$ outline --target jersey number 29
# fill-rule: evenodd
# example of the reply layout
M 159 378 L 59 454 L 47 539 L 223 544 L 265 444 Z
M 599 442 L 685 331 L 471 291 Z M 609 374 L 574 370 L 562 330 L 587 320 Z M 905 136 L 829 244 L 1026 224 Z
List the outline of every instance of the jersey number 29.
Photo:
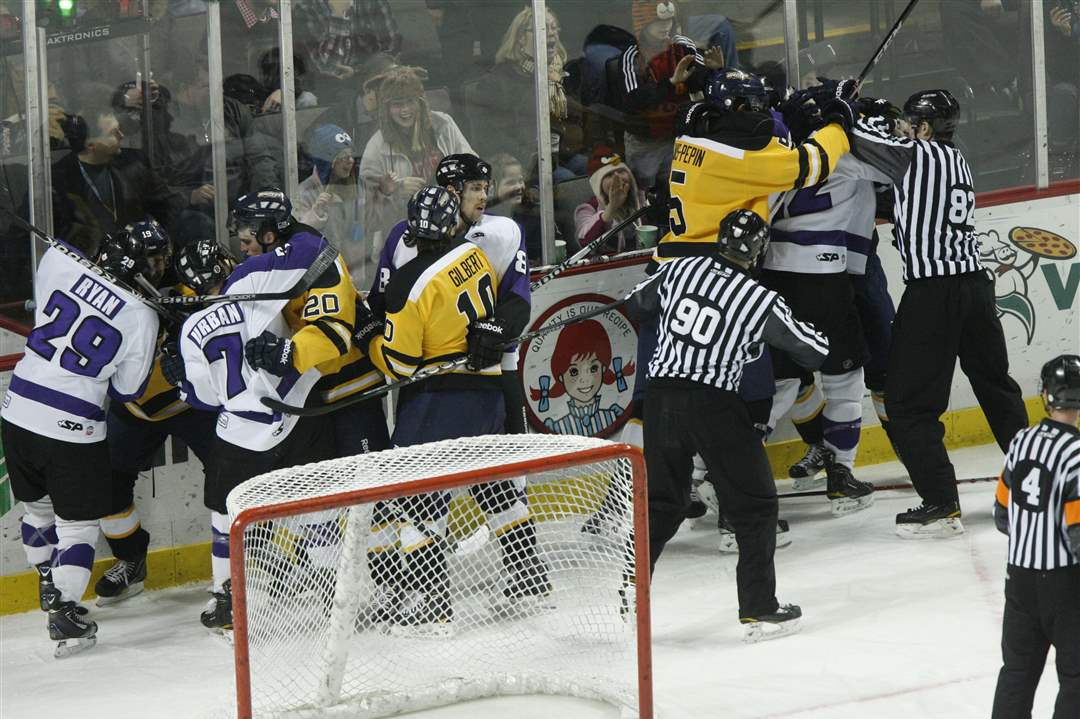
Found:
M 51 361 L 58 349 L 52 341 L 67 337 L 59 362 L 61 367 L 75 374 L 95 378 L 115 357 L 122 343 L 122 333 L 95 314 L 88 315 L 76 324 L 81 314 L 81 308 L 76 300 L 58 290 L 52 293 L 43 311 L 52 320 L 34 329 L 27 339 L 27 347 L 45 359 Z

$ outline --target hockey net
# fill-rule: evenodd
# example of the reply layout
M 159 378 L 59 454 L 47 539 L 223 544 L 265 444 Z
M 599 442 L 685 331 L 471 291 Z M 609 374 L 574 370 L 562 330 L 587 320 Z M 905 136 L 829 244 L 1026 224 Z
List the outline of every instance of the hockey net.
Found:
M 502 435 L 457 439 L 338 459 L 269 473 L 243 483 L 229 495 L 238 717 L 380 717 L 491 696 L 534 694 L 566 695 L 607 702 L 621 708 L 623 716 L 652 717 L 646 505 L 643 459 L 637 449 L 593 438 L 550 435 Z

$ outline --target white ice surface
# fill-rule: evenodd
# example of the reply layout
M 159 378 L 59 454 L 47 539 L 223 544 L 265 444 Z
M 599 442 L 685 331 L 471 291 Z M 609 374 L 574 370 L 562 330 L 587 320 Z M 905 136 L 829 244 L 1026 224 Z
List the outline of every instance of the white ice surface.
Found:
M 947 541 L 904 541 L 894 536 L 892 515 L 918 503 L 911 491 L 879 492 L 873 508 L 844 518 L 832 519 L 823 497 L 781 501 L 781 516 L 790 520 L 795 543 L 777 554 L 778 598 L 802 605 L 805 614 L 802 634 L 756 645 L 742 645 L 734 581 L 736 558 L 717 554 L 714 530 L 703 522 L 684 526 L 659 562 L 653 585 L 654 687 L 662 719 L 797 717 L 879 719 L 988 718 L 998 669 L 1006 539 L 995 531 L 990 511 L 994 484 L 986 482 L 961 486 L 966 535 Z M 143 594 L 127 602 L 92 612 L 102 627 L 94 650 L 62 661 L 54 661 L 41 612 L 32 612 L 0 619 L 0 714 L 6 719 L 76 716 L 80 719 L 190 719 L 225 705 L 232 692 L 232 649 L 200 628 L 197 616 L 206 598 L 204 586 L 193 585 Z M 510 698 L 475 702 L 409 716 L 437 719 L 615 718 L 617 710 L 580 700 L 555 698 Z M 995 446 L 953 452 L 953 459 L 962 477 L 997 475 L 1002 457 Z M 1052 652 L 1037 695 L 1034 716 L 1050 716 L 1057 687 Z M 898 463 L 862 469 L 860 477 L 885 482 L 905 477 Z

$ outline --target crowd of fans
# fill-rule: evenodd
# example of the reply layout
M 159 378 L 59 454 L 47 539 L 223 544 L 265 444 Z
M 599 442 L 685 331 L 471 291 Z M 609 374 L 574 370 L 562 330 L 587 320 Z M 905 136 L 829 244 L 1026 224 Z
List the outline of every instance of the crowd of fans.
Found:
M 292 48 L 300 146 L 296 149 L 300 189 L 294 203 L 299 219 L 325 232 L 346 257 L 358 286 L 368 286 L 385 235 L 403 216 L 407 197 L 431 180 L 439 160 L 447 154 L 475 152 L 492 163 L 495 175 L 487 211 L 515 218 L 524 229 L 532 262 L 541 256 L 533 16 L 529 3 L 465 5 L 433 0 L 404 9 L 389 0 L 294 0 Z M 158 0 L 150 3 L 153 76 L 137 72 L 138 39 L 50 50 L 50 139 L 52 144 L 54 229 L 57 235 L 92 252 L 103 236 L 147 215 L 160 221 L 179 245 L 213 234 L 215 196 L 205 0 Z M 739 65 L 732 23 L 724 16 L 700 11 L 702 4 L 669 0 L 633 0 L 617 5 L 625 17 L 609 16 L 585 34 L 581 49 L 564 46 L 559 16 L 549 8 L 546 20 L 549 123 L 554 181 L 575 189 L 555 193 L 558 239 L 572 251 L 639 207 L 648 192 L 663 199 L 671 157 L 675 110 L 700 88 L 709 70 Z M 258 187 L 285 186 L 281 124 L 281 57 L 278 0 L 220 0 L 225 130 L 226 202 Z M 1047 49 L 1051 114 L 1077 117 L 1076 79 L 1052 68 L 1066 67 L 1080 45 L 1074 1 L 1047 2 Z M 141 11 L 141 4 L 102 0 L 79 5 L 79 24 L 93 24 Z M 942 19 L 983 28 L 993 8 L 973 0 L 973 7 L 952 7 Z M 1075 146 L 1075 123 L 1057 121 L 1050 141 L 1054 147 Z M 973 82 L 1003 93 L 1013 92 L 1014 81 L 972 71 Z M 610 251 L 634 249 L 637 238 L 631 229 L 613 242 Z M 784 83 L 782 66 L 775 62 L 750 68 Z M 663 227 L 667 217 L 660 211 L 639 221 Z M 964 44 L 951 50 L 963 64 Z

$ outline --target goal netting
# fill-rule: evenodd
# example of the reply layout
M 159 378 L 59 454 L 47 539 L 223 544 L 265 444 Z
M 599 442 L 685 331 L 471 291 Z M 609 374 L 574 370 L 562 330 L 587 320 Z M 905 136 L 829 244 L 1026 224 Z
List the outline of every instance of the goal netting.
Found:
M 276 471 L 246 481 L 229 495 L 238 717 L 381 717 L 483 697 L 530 694 L 568 695 L 613 703 L 627 716 L 651 717 L 646 508 L 643 460 L 634 448 L 587 437 L 548 435 L 501 435 L 458 439 L 389 450 Z

